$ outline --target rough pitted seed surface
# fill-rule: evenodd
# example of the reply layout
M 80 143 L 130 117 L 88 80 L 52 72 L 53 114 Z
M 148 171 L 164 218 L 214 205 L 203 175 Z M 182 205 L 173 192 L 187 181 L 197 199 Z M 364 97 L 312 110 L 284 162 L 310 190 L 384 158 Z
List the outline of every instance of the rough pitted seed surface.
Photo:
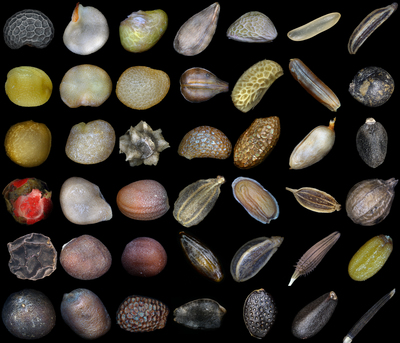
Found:
M 254 337 L 259 338 L 263 338 L 269 331 L 273 325 L 275 321 L 277 310 L 275 303 L 271 295 L 263 289 L 259 289 L 252 292 L 247 298 L 244 305 L 243 315 L 245 324 L 250 334 Z
M 12 49 L 17 49 L 25 45 L 33 46 L 37 48 L 46 48 L 54 37 L 54 28 L 52 23 L 48 17 L 39 11 L 31 9 L 23 10 L 16 13 L 8 19 L 4 27 L 3 31 L 5 43 Z
M 165 327 L 169 311 L 168 307 L 160 301 L 152 298 L 137 295 L 133 295 L 126 298 L 119 307 L 117 313 L 117 324 L 123 329 L 130 332 L 148 332 L 163 328 Z

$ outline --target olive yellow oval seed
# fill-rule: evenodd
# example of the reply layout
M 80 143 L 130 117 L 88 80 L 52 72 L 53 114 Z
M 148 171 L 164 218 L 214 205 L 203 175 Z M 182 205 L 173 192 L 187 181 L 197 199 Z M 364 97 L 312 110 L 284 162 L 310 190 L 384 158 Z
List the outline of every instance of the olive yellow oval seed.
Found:
M 391 237 L 382 234 L 372 238 L 361 247 L 351 259 L 348 268 L 348 272 L 351 278 L 356 281 L 363 281 L 368 279 L 374 275 L 383 267 L 390 255 L 393 249 L 393 241 Z
M 306 40 L 315 36 L 327 30 L 335 25 L 339 21 L 341 14 L 337 12 L 332 12 L 334 13 L 327 14 L 316 19 L 308 23 L 290 31 L 287 34 L 290 39 L 294 41 L 301 41 Z

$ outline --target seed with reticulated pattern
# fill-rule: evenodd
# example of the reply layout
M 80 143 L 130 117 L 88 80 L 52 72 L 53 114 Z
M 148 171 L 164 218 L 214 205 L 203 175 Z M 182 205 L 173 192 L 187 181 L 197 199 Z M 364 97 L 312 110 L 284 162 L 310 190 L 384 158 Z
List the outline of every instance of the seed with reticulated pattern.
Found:
M 123 329 L 130 332 L 148 332 L 163 328 L 165 327 L 169 311 L 168 307 L 160 301 L 149 297 L 133 295 L 126 298 L 120 305 L 117 312 L 117 324 Z

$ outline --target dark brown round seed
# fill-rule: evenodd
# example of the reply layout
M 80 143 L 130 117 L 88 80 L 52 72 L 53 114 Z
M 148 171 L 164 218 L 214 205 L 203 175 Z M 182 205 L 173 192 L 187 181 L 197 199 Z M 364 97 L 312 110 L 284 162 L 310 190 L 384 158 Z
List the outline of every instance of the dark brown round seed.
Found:
M 75 278 L 83 280 L 90 280 L 98 278 L 107 272 L 111 266 L 112 260 L 110 252 L 102 242 L 96 238 L 90 235 L 83 235 L 73 239 L 62 247 L 60 254 L 60 262 L 65 271 L 70 275 Z
M 153 238 L 145 237 L 138 237 L 127 244 L 122 254 L 121 261 L 124 268 L 129 274 L 142 277 L 150 277 L 158 274 L 165 268 L 167 261 L 167 255 L 165 250 L 161 244 Z
M 23 339 L 37 339 L 45 336 L 52 330 L 55 325 L 56 319 L 56 313 L 52 304 L 48 297 L 46 295 L 39 291 L 31 289 L 25 289 L 21 291 L 13 293 L 7 298 L 2 310 L 2 319 L 4 324 L 9 332 L 16 337 Z
M 130 332 L 148 332 L 163 328 L 165 327 L 169 311 L 168 307 L 160 301 L 152 298 L 137 295 L 133 295 L 126 298 L 120 305 L 117 312 L 117 324 L 123 329 Z

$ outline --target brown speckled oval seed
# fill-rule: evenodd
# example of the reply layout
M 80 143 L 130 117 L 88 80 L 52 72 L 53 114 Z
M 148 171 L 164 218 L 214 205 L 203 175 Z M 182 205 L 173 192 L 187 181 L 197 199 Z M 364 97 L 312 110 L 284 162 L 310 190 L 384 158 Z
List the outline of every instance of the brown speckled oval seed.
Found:
M 164 215 L 169 210 L 169 203 L 167 193 L 164 187 L 156 181 L 152 180 L 139 180 L 124 187 L 117 193 L 117 206 L 124 215 L 132 219 L 147 221 L 156 219 Z
M 60 262 L 65 271 L 70 275 L 75 278 L 83 280 L 90 280 L 98 278 L 107 272 L 111 266 L 112 259 L 109 251 L 101 241 L 90 235 L 83 235 L 73 239 L 63 246 L 60 255 Z
M 161 244 L 155 239 L 147 237 L 138 237 L 127 244 L 122 254 L 121 261 L 124 268 L 129 274 L 142 277 L 149 277 L 157 275 L 165 268 L 167 261 L 167 255 L 165 250 Z

